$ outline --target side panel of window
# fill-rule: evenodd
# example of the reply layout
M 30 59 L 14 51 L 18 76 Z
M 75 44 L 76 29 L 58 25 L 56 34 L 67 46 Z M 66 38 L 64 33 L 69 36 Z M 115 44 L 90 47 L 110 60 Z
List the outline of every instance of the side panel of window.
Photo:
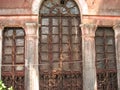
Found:
M 25 56 L 25 34 L 23 29 L 21 28 L 5 28 L 3 32 L 3 49 L 2 54 L 3 52 L 2 57 L 2 79 L 6 86 L 7 85 L 8 87 L 13 86 L 14 88 L 14 90 L 24 90 L 24 72 L 25 74 L 24 69 L 25 69 L 24 66 L 25 60 L 24 62 L 25 58 L 24 60 Z
M 95 36 L 96 46 L 96 64 L 97 76 L 98 90 L 117 90 L 117 72 L 116 65 L 115 50 L 115 45 L 114 30 L 113 32 L 112 28 L 98 28 L 96 32 L 96 38 Z

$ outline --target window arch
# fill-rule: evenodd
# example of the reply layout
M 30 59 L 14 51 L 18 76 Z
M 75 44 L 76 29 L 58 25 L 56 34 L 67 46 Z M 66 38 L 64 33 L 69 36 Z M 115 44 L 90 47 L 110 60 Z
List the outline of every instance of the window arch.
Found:
M 95 36 L 96 44 L 96 64 L 97 76 L 98 90 L 117 90 L 117 74 L 116 61 L 115 48 L 115 44 L 114 31 L 110 28 L 98 28 L 96 32 L 96 38 Z
M 39 67 L 40 85 L 40 89 L 45 90 L 47 89 L 52 90 L 56 89 L 59 90 L 64 90 L 75 89 L 82 90 L 82 62 L 81 35 L 81 31 L 79 26 L 81 22 L 80 21 L 80 13 L 78 8 L 76 4 L 73 0 L 64 0 L 64 2 L 61 2 L 61 0 L 47 0 L 43 2 L 43 3 L 39 13 L 40 13 L 39 22 L 41 25 L 41 27 L 39 29 L 39 62 L 40 66 Z
M 3 51 L 2 56 L 2 79 L 6 86 L 8 87 L 13 86 L 14 90 L 24 90 L 24 77 L 25 71 L 24 73 L 25 67 L 24 69 L 25 60 L 24 62 L 25 58 L 25 34 L 23 29 L 22 28 L 12 27 L 8 27 L 4 29 L 3 34 L 3 43 L 1 44 L 3 44 L 2 48 L 3 46 L 2 53 Z
M 42 7 L 40 9 L 40 15 L 44 15 L 45 16 L 50 15 L 48 16 L 53 15 L 59 15 L 57 16 L 62 15 L 69 15 L 67 16 L 74 15 L 80 15 L 79 9 L 78 8 L 76 4 L 76 3 L 71 0 L 45 0 L 47 1 L 43 2 Z

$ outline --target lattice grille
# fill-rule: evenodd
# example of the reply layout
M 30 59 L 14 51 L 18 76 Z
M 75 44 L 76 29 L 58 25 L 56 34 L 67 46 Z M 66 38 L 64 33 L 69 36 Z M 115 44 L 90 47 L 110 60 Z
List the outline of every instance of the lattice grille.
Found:
M 117 72 L 116 65 L 115 50 L 115 46 L 114 33 L 112 29 L 110 28 L 98 28 L 96 32 L 96 38 L 95 36 L 96 44 L 96 62 L 97 74 L 98 90 L 117 90 Z
M 40 22 L 41 26 L 39 32 L 39 59 L 40 67 L 39 65 L 40 75 L 40 89 L 45 90 L 49 89 L 50 90 L 69 90 L 71 87 L 71 90 L 82 90 L 82 61 L 81 36 L 81 32 L 79 26 L 80 25 L 79 10 L 75 2 L 72 1 L 74 0 L 67 0 L 63 3 L 61 5 L 60 0 L 45 0 L 47 1 L 43 2 L 42 6 L 40 9 Z
M 14 90 L 24 90 L 24 61 L 25 49 L 24 51 L 25 43 L 24 36 L 25 36 L 24 32 L 22 28 L 5 28 L 5 30 L 3 32 L 3 48 L 2 63 L 2 79 L 6 86 L 7 84 L 8 88 L 9 86 L 13 86 Z

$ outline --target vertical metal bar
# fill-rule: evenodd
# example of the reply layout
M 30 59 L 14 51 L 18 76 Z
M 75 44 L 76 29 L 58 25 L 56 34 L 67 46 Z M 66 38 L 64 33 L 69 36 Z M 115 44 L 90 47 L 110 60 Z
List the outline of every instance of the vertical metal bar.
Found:
M 73 59 L 72 52 L 73 54 L 72 49 L 72 45 L 74 45 L 72 42 L 72 19 L 74 19 L 74 17 L 69 17 L 68 24 L 69 22 L 69 37 L 68 35 L 69 39 L 69 43 L 68 41 L 69 45 L 69 60 L 70 58 L 69 63 L 69 67 L 72 73 L 72 71 L 73 65 L 72 60 L 73 62 L 72 57 Z
M 62 42 L 63 40 L 62 39 L 63 35 L 62 34 L 63 30 L 62 25 L 62 18 L 61 13 L 59 18 L 58 16 L 59 24 L 59 48 L 60 58 L 60 62 L 59 60 L 60 64 L 60 68 L 62 71 L 63 66 L 62 68 L 63 64 L 63 57 L 62 59 L 63 53 Z
M 50 72 L 49 73 L 53 72 L 52 71 L 52 67 L 53 69 L 52 64 L 53 64 L 52 61 L 53 57 L 52 46 L 52 35 L 53 37 L 52 32 L 52 17 L 50 17 L 49 24 L 49 39 L 48 37 L 49 41 L 48 40 L 49 48 L 49 56 L 50 64 L 49 62 L 50 67 L 49 65 L 50 69 Z

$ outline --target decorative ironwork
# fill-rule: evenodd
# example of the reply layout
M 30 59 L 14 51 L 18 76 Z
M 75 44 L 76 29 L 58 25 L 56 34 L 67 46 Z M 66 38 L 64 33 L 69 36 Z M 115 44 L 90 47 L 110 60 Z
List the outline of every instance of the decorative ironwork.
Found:
M 40 10 L 40 22 L 41 26 L 39 30 L 39 64 L 40 64 L 39 68 L 40 74 L 39 72 L 40 78 L 40 90 L 82 90 L 82 58 L 81 39 L 81 32 L 79 27 L 80 23 L 80 15 L 79 10 L 75 2 L 72 1 L 74 0 L 66 0 L 66 3 L 65 1 L 64 5 L 60 3 L 60 0 L 48 0 L 44 1 Z
M 80 73 L 62 73 L 64 74 L 60 73 L 53 73 L 49 74 L 40 74 L 40 89 L 43 90 L 82 90 L 82 86 L 81 88 L 82 85 L 82 81 L 81 83 L 82 78 L 82 74 Z
M 25 56 L 24 47 L 25 47 L 24 32 L 22 28 L 5 28 L 5 30 L 3 32 L 3 48 L 2 63 L 2 79 L 6 86 L 8 87 L 13 86 L 14 90 L 24 90 L 24 54 Z
M 79 17 L 80 13 L 79 10 L 75 2 L 72 1 L 74 0 L 70 0 L 64 1 L 64 2 L 63 6 L 60 2 L 60 0 L 46 0 L 45 2 L 44 0 L 42 7 L 40 9 L 40 16 L 43 16 L 41 15 L 46 16 L 56 16 L 54 15 L 59 16 L 63 16 L 61 15 L 66 16 L 74 16 L 78 15 Z M 63 1 L 62 2 L 63 4 Z
M 14 89 L 15 90 L 24 90 L 24 76 L 20 75 L 22 76 L 14 76 L 10 75 L 12 76 L 7 75 L 3 75 L 5 76 L 2 76 L 2 79 L 5 84 L 7 87 L 11 87 L 11 85 Z
M 98 90 L 117 90 L 117 70 L 116 66 L 115 51 L 115 46 L 114 35 L 114 31 L 110 28 L 98 28 L 98 30 L 96 32 L 96 38 L 95 36 L 96 44 L 96 62 L 97 74 Z

